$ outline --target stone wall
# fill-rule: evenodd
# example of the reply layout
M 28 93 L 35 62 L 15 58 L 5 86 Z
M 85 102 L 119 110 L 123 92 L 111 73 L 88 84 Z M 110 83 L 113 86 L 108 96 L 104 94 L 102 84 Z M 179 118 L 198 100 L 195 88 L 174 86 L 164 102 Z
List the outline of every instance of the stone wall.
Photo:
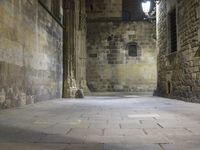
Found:
M 86 0 L 87 15 L 87 19 L 99 20 L 114 19 L 121 20 L 122 16 L 122 0 Z
M 123 8 L 122 6 L 123 16 L 123 20 L 130 21 L 130 20 L 137 21 L 142 21 L 145 17 L 144 12 L 143 14 L 141 3 L 143 1 L 139 0 L 125 0 L 121 1 L 123 2 Z
M 200 4 L 198 0 L 178 0 L 176 1 L 172 0 L 162 1 L 157 9 L 157 20 L 158 48 L 159 53 L 158 58 L 158 94 L 161 96 L 180 99 L 187 101 L 194 102 L 200 102 L 200 47 L 199 49 L 200 41 Z M 169 25 L 170 23 L 169 14 L 173 8 L 176 8 L 177 28 L 177 51 L 173 53 L 170 53 L 170 30 Z
M 0 0 L 0 107 L 6 108 L 10 107 L 21 106 L 27 104 L 33 103 L 38 101 L 56 98 L 60 98 L 62 94 L 62 29 L 59 25 L 36 0 Z
M 125 22 L 117 21 L 115 22 L 112 21 L 108 22 L 88 22 L 87 43 L 87 82 L 88 86 L 91 91 L 116 91 L 139 92 L 153 92 L 156 87 L 156 48 L 155 39 L 152 38 L 155 33 L 155 27 L 151 23 L 145 22 Z M 132 53 L 127 49 L 131 48 L 131 44 L 133 48 L 137 48 L 137 53 Z

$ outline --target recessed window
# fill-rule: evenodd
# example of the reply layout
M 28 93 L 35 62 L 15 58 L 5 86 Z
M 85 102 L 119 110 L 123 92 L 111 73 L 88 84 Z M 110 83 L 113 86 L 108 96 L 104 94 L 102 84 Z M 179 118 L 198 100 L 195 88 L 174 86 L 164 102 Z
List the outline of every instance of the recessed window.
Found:
M 131 43 L 129 44 L 128 45 L 128 56 L 133 57 L 137 57 L 138 55 L 137 46 L 138 48 L 137 43 Z
M 176 9 L 173 9 L 169 14 L 169 30 L 170 34 L 169 32 L 170 37 L 169 35 L 170 41 L 170 47 L 169 52 L 172 53 L 177 51 L 177 26 L 176 21 L 177 23 L 176 18 Z

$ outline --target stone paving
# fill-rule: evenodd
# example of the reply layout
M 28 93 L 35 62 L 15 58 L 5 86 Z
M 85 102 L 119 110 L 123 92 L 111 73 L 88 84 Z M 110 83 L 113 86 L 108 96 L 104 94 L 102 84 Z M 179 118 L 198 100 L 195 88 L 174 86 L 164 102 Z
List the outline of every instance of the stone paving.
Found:
M 129 96 L 120 95 L 116 96 L 93 96 L 78 100 L 70 99 L 61 99 L 42 102 L 21 108 L 5 110 L 0 111 L 0 150 L 200 150 L 200 104 L 187 103 L 180 101 L 148 96 Z

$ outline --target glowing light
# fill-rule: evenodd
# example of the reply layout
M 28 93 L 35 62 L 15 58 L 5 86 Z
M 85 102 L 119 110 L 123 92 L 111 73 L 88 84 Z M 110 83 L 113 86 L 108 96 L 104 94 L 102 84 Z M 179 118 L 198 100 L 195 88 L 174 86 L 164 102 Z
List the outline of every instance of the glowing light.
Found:
M 150 1 L 149 1 L 144 1 L 146 2 L 142 2 L 142 7 L 143 11 L 147 16 L 150 11 L 151 3 Z

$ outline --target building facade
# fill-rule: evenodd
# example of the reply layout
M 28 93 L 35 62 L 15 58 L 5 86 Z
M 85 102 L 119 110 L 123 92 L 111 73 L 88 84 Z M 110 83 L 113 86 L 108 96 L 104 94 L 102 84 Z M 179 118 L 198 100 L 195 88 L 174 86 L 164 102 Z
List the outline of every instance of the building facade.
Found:
M 156 32 L 154 24 L 143 20 L 144 15 L 142 12 L 141 5 L 140 1 L 135 1 L 123 0 L 98 2 L 102 4 L 100 5 L 91 0 L 87 0 L 87 13 L 88 15 L 87 30 L 87 85 L 91 91 L 102 92 L 110 91 L 111 92 L 149 92 L 153 93 L 156 89 L 157 75 L 157 63 L 156 65 L 157 59 L 155 33 Z M 139 8 L 136 10 L 140 10 L 140 13 L 135 14 L 136 11 L 133 11 L 129 8 Z M 128 11 L 131 17 L 125 17 L 123 12 Z M 115 7 L 113 9 L 107 6 Z M 98 12 L 95 8 L 98 7 Z
M 200 94 L 200 50 L 199 46 L 200 42 L 200 9 L 198 0 L 162 0 L 157 7 L 157 36 L 158 40 L 157 44 L 158 50 L 158 85 L 157 92 L 158 90 L 158 95 L 172 98 L 181 99 L 186 101 L 195 102 L 199 102 Z

